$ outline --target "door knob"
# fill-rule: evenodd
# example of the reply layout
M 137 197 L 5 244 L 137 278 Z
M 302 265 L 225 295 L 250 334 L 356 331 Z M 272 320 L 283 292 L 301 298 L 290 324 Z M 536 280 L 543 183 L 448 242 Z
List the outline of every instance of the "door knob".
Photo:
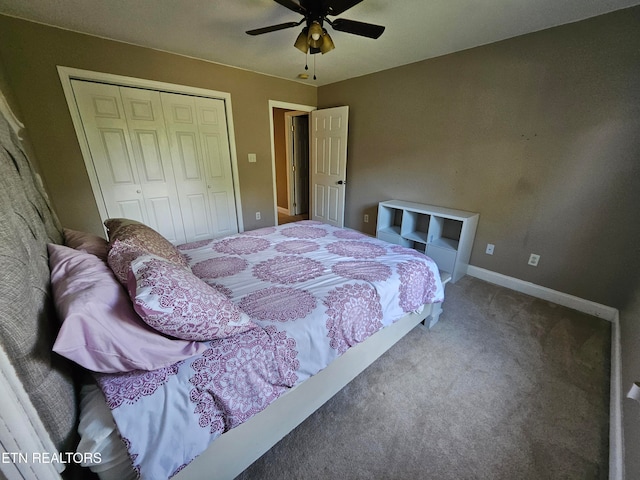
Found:
M 346 181 L 340 180 L 336 182 L 339 186 L 340 185 L 346 184 Z
M 137 192 L 136 193 L 140 194 L 141 192 L 141 190 L 139 189 L 135 191 Z

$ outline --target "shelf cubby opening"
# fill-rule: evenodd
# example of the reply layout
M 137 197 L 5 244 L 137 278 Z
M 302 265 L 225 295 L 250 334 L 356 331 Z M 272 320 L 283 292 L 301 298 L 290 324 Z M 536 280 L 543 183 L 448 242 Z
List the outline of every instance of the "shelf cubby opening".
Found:
M 400 209 L 385 207 L 381 206 L 379 212 L 378 231 L 397 235 L 401 235 L 401 228 L 403 211 Z
M 413 247 L 412 248 L 417 251 L 421 253 L 426 255 L 426 243 L 414 243 Z
M 454 250 L 458 249 L 462 226 L 462 222 L 457 220 L 432 216 L 430 226 L 429 224 L 428 244 L 434 245 L 443 248 Z
M 401 236 L 417 243 L 426 244 L 427 242 L 427 237 L 431 216 L 428 214 L 405 210 L 403 215 Z

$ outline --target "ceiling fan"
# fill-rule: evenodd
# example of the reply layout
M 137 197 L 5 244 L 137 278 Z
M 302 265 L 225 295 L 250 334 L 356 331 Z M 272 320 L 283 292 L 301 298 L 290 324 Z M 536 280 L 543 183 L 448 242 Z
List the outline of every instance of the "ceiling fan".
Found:
M 279 4 L 294 12 L 303 15 L 303 19 L 298 22 L 288 22 L 247 31 L 249 35 L 258 35 L 298 26 L 304 22 L 305 26 L 293 45 L 303 52 L 313 54 L 320 53 L 325 54 L 336 47 L 324 26 L 325 22 L 331 26 L 334 30 L 375 39 L 380 38 L 386 27 L 367 23 L 340 18 L 331 20 L 327 16 L 337 16 L 350 9 L 364 0 L 274 0 Z

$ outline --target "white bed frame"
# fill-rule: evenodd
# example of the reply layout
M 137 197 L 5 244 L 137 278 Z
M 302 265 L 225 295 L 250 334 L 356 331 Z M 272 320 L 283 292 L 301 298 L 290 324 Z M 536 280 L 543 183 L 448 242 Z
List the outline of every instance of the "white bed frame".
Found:
M 379 331 L 361 343 L 351 348 L 320 372 L 302 383 L 272 403 L 267 408 L 244 423 L 219 437 L 198 457 L 174 478 L 178 480 L 198 480 L 209 477 L 213 471 L 217 480 L 233 479 L 296 427 L 421 322 L 428 329 L 436 324 L 442 311 L 442 303 L 424 305 L 422 312 L 408 314 L 393 324 Z M 0 409 L 0 452 L 51 452 L 55 451 L 45 430 L 7 359 L 0 349 L 0 383 L 7 408 Z M 0 478 L 38 480 L 61 479 L 57 470 L 61 465 L 48 463 L 39 464 L 20 463 L 0 463 Z M 442 274 L 443 285 L 450 281 L 450 275 Z
M 430 328 L 436 324 L 442 311 L 442 303 L 424 305 L 422 312 L 408 314 L 393 324 L 379 331 L 361 343 L 349 349 L 324 369 L 270 404 L 267 408 L 244 423 L 220 436 L 198 457 L 173 479 L 179 480 L 198 480 L 209 477 L 214 471 L 216 480 L 232 480 L 308 417 L 420 323 L 424 324 L 423 328 Z M 8 408 L 0 409 L 0 452 L 54 452 L 55 449 L 21 385 L 2 350 L 0 350 L 0 384 L 5 392 L 3 400 Z M 61 479 L 57 470 L 61 465 L 48 463 L 37 464 L 19 463 L 0 463 L 0 474 L 9 480 L 38 480 Z M 443 274 L 443 285 L 450 280 L 449 274 Z
M 425 305 L 421 312 L 409 314 L 350 349 L 321 371 L 276 400 L 264 410 L 242 424 L 219 437 L 198 457 L 173 479 L 179 480 L 198 480 L 209 477 L 214 471 L 216 480 L 232 480 L 308 417 L 420 323 L 429 328 L 436 324 L 442 311 L 442 303 Z M 55 450 L 45 430 L 8 361 L 0 349 L 0 383 L 6 408 L 0 409 L 0 452 L 51 452 Z M 56 467 L 61 465 L 51 463 L 33 464 L 19 463 L 0 463 L 0 475 L 10 480 L 38 480 L 61 479 Z M 442 280 L 445 285 L 451 277 L 445 273 Z
M 232 480 L 295 428 L 422 321 L 429 329 L 437 322 L 442 311 L 442 303 L 425 305 L 422 312 L 409 314 L 393 324 L 379 331 L 361 343 L 351 348 L 320 372 L 306 380 L 272 403 L 264 410 L 237 427 L 225 433 L 213 442 L 206 451 L 189 464 L 186 468 L 173 478 L 177 480 L 197 480 L 210 477 L 213 471 L 217 480 Z M 443 274 L 443 284 L 451 278 L 448 274 L 446 280 Z

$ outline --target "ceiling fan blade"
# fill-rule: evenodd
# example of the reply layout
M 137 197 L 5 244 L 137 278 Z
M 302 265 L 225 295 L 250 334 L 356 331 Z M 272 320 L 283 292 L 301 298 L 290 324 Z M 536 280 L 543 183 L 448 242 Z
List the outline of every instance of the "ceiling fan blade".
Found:
M 288 22 L 267 27 L 246 31 L 246 33 L 253 36 L 276 31 L 289 28 L 295 27 L 303 23 L 302 22 Z
M 327 21 L 335 30 L 366 37 L 376 39 L 380 37 L 384 31 L 386 27 L 367 23 L 344 19 L 336 19 L 332 21 Z
M 300 14 L 305 15 L 306 11 L 302 6 L 293 0 L 273 0 L 277 3 L 283 6 L 288 9 Z
M 330 4 L 327 7 L 327 15 L 335 16 L 339 15 L 358 4 L 364 0 L 333 0 L 328 2 L 326 2 Z

